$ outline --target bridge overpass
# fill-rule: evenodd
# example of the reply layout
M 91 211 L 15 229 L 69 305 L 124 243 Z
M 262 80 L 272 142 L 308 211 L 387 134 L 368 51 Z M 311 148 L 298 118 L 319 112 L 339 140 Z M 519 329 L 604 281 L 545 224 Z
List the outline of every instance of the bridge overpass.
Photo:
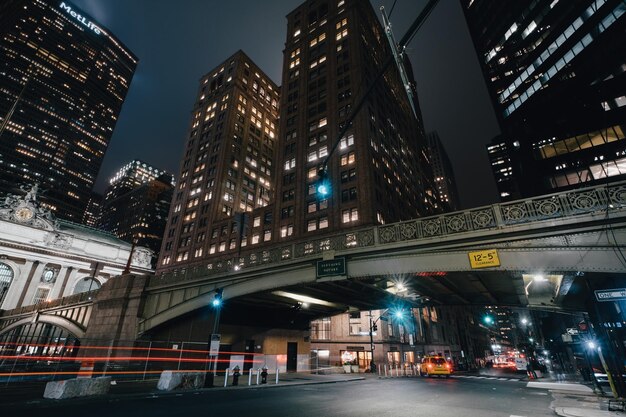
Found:
M 95 299 L 100 317 L 98 334 L 114 334 L 140 338 L 173 321 L 205 309 L 210 304 L 216 289 L 223 289 L 223 298 L 252 320 L 263 314 L 278 322 L 296 306 L 300 323 L 305 328 L 309 320 L 353 309 L 365 310 L 382 308 L 394 300 L 414 305 L 431 304 L 449 305 L 460 304 L 525 306 L 530 304 L 554 307 L 583 308 L 589 284 L 612 285 L 612 278 L 626 272 L 626 181 L 609 184 L 391 224 L 368 227 L 320 238 L 251 251 L 237 258 L 208 261 L 205 265 L 156 276 L 111 279 L 112 289 L 103 288 L 92 300 L 80 300 L 82 310 Z M 63 306 L 44 306 L 27 310 L 5 311 L 0 318 L 0 337 L 21 323 L 52 315 L 62 316 Z M 57 319 L 54 324 L 75 332 L 80 325 L 86 338 L 89 333 L 89 317 L 80 323 Z M 68 300 L 67 310 L 75 309 L 76 300 Z

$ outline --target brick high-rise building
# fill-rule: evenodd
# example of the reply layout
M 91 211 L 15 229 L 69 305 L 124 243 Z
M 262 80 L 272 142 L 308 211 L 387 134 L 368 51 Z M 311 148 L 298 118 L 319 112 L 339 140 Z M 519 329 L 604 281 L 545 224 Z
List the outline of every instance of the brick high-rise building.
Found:
M 283 83 L 281 96 L 280 142 L 277 168 L 276 223 L 275 232 L 281 239 L 306 237 L 370 225 L 412 219 L 435 212 L 434 187 L 426 150 L 424 131 L 418 106 L 418 120 L 414 117 L 397 69 L 390 67 L 368 96 L 344 137 L 338 137 L 352 110 L 374 80 L 382 65 L 391 53 L 385 33 L 369 1 L 337 0 L 322 2 L 310 0 L 306 2 L 287 15 L 288 24 L 283 66 Z M 315 190 L 319 171 L 326 159 L 332 192 L 327 199 L 319 199 Z
M 391 54 L 384 31 L 368 1 L 342 0 L 323 3 L 307 1 L 289 14 L 286 46 L 284 52 L 280 113 L 278 87 L 240 51 L 203 77 L 194 108 L 180 174 L 172 206 L 157 272 L 206 263 L 206 258 L 234 258 L 244 250 L 376 224 L 415 218 L 437 212 L 436 194 L 419 107 L 415 118 L 396 67 L 390 67 L 378 81 L 344 138 L 337 138 L 354 106 L 374 80 L 383 63 Z M 315 192 L 319 171 L 328 156 L 327 169 L 332 190 L 328 198 L 322 199 Z
M 275 154 L 277 137 L 279 88 L 241 51 L 239 51 L 202 77 L 193 109 L 178 181 L 175 189 L 158 267 L 161 271 L 187 264 L 200 263 L 208 256 L 232 250 L 242 245 L 271 241 L 272 208 L 268 207 L 274 186 L 273 173 L 276 162 Z M 244 239 L 239 232 L 238 213 L 250 213 L 249 220 L 250 239 Z
M 76 222 L 81 221 L 137 64 L 137 58 L 102 25 L 67 1 L 37 0 L 6 0 L 0 7 L 0 192 L 18 194 L 20 189 L 35 183 L 39 184 L 41 202 L 58 217 Z

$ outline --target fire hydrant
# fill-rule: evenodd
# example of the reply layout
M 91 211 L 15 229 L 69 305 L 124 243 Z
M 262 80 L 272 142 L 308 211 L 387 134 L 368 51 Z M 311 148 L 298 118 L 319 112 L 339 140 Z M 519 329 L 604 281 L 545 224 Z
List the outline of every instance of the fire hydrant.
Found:
M 265 365 L 262 369 L 261 376 L 261 382 L 262 384 L 266 384 L 267 383 L 268 369 Z
M 238 365 L 233 368 L 233 377 L 232 386 L 237 386 L 240 375 L 240 369 Z

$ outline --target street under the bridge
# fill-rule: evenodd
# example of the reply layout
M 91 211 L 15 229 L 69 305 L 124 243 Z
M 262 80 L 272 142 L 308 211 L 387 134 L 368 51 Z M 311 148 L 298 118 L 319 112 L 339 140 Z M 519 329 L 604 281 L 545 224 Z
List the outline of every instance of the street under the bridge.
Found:
M 61 416 L 72 415 L 109 416 L 123 417 L 128 416 L 192 416 L 197 415 L 274 417 L 279 416 L 316 417 L 320 416 L 363 417 L 404 417 L 427 416 L 450 417 L 553 416 L 554 412 L 549 408 L 552 398 L 548 390 L 527 388 L 527 381 L 513 378 L 491 379 L 453 377 L 449 379 L 439 378 L 411 378 L 379 379 L 369 375 L 365 380 L 348 382 L 308 385 L 192 391 L 186 391 L 174 394 L 153 394 L 128 396 L 114 395 L 86 400 L 71 400 L 62 402 L 42 401 L 12 406 L 9 415 L 34 415 Z

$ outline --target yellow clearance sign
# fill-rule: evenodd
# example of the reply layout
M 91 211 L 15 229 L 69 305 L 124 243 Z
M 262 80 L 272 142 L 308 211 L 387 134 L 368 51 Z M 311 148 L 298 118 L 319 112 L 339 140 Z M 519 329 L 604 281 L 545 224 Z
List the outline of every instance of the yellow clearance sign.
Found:
M 468 253 L 470 264 L 472 269 L 486 268 L 491 267 L 495 267 L 500 266 L 500 262 L 496 248 L 495 249 L 487 250 Z

